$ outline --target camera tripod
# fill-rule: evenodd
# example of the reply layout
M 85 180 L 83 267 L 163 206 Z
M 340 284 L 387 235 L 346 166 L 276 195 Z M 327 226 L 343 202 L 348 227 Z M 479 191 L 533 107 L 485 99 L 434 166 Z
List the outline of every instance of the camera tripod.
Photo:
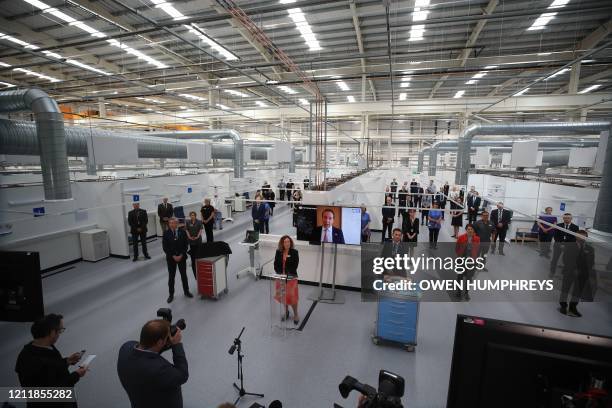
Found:
M 238 337 L 234 339 L 234 343 L 229 350 L 229 354 L 232 355 L 237 349 L 237 362 L 238 372 L 237 376 L 240 381 L 240 387 L 235 383 L 233 383 L 233 386 L 237 391 L 239 395 L 235 401 L 233 405 L 238 405 L 242 397 L 249 395 L 249 396 L 264 397 L 264 394 L 254 393 L 247 392 L 244 388 L 243 360 L 244 355 L 242 354 L 241 347 L 242 342 L 240 338 L 244 331 L 246 327 L 243 327 Z

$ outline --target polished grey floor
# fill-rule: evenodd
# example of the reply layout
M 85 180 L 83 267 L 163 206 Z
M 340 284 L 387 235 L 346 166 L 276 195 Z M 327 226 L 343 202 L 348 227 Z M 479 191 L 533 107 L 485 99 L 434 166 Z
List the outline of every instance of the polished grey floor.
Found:
M 249 222 L 248 213 L 236 217 L 236 224 L 225 228 L 215 239 L 230 242 L 233 252 L 228 269 L 229 295 L 217 301 L 183 298 L 177 281 L 177 298 L 171 305 L 175 317 L 187 319 L 184 342 L 190 366 L 190 378 L 183 388 L 185 407 L 214 407 L 225 401 L 233 401 L 235 394 L 232 384 L 236 376 L 236 360 L 226 352 L 244 325 L 246 390 L 267 394 L 260 402 L 266 404 L 275 399 L 281 400 L 285 407 L 331 407 L 334 401 L 348 407 L 355 406 L 355 395 L 343 402 L 338 392 L 337 384 L 348 374 L 375 386 L 379 369 L 387 369 L 403 376 L 406 381 L 405 407 L 418 408 L 445 406 L 448 385 L 456 314 L 463 313 L 591 333 L 612 335 L 612 311 L 608 304 L 586 303 L 581 306 L 584 316 L 580 319 L 563 316 L 557 312 L 555 303 L 533 302 L 516 302 L 422 303 L 421 308 L 417 349 L 412 354 L 398 348 L 373 345 L 370 338 L 375 318 L 375 303 L 362 303 L 358 292 L 343 292 L 347 303 L 339 305 L 317 303 L 303 331 L 290 331 L 283 335 L 271 325 L 268 281 L 255 281 L 251 278 L 236 279 L 234 274 L 248 262 L 246 247 L 238 245 Z M 66 329 L 57 346 L 65 354 L 85 348 L 98 356 L 87 375 L 76 385 L 80 407 L 130 407 L 116 374 L 117 351 L 125 340 L 137 339 L 142 323 L 155 317 L 156 309 L 167 306 L 166 272 L 159 239 L 149 244 L 153 260 L 135 262 L 112 258 L 96 263 L 78 263 L 74 268 L 43 280 L 46 311 L 63 313 Z M 19 351 L 29 339 L 29 323 L 0 323 L 3 340 L 0 346 L 0 385 L 15 385 L 14 361 Z M 271 223 L 271 232 L 277 234 L 292 231 L 289 213 L 285 209 L 277 212 Z M 306 297 L 315 287 L 300 285 L 300 312 L 303 318 L 312 304 Z M 451 241 L 446 228 L 441 235 L 441 241 Z M 508 244 L 507 253 L 511 255 L 518 247 Z M 247 407 L 256 400 L 248 398 L 241 406 Z M 191 287 L 195 292 L 195 282 L 189 270 Z M 422 231 L 422 239 L 426 241 L 426 231 Z

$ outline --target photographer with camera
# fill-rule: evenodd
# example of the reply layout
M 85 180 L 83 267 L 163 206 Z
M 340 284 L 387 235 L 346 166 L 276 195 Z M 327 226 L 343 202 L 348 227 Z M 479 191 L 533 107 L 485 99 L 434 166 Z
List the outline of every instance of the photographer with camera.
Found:
M 119 352 L 117 367 L 118 375 L 122 385 L 126 391 L 130 400 L 132 408 L 181 408 L 183 405 L 181 387 L 188 379 L 188 365 L 182 343 L 182 333 L 179 327 L 173 326 L 171 331 L 170 321 L 159 319 L 147 322 L 142 328 L 139 342 L 129 341 L 123 344 Z M 167 361 L 160 353 L 169 347 L 173 354 L 173 364 Z M 170 332 L 176 330 L 173 336 Z

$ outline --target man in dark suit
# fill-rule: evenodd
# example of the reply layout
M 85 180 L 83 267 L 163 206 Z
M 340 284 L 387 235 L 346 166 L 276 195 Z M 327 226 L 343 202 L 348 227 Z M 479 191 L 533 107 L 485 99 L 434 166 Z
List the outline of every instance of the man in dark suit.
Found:
M 468 211 L 468 223 L 475 223 L 477 218 L 478 211 L 481 203 L 481 199 L 477 191 L 472 192 L 468 193 L 467 203 Z
M 162 237 L 164 232 L 168 229 L 168 220 L 174 216 L 172 204 L 168 203 L 168 198 L 164 196 L 162 203 L 159 204 L 157 212 L 162 230 Z
M 410 195 L 408 190 L 408 186 L 407 182 L 404 182 L 404 183 L 398 194 L 398 206 L 399 210 L 398 215 L 406 216 L 404 215 L 407 214 L 407 210 L 408 209 L 404 208 L 410 205 L 409 200 Z
M 139 255 L 138 252 L 138 242 L 140 239 L 143 253 L 146 259 L 151 259 L 148 253 L 146 239 L 148 216 L 146 210 L 140 209 L 139 202 L 133 202 L 133 210 L 129 211 L 128 216 L 128 223 L 130 227 L 130 232 L 132 236 L 133 252 L 133 261 L 137 261 Z
M 182 333 L 178 327 L 175 336 L 171 336 L 169 321 L 159 319 L 147 322 L 141 330 L 140 337 L 140 342 L 128 341 L 121 346 L 118 357 L 117 370 L 120 381 L 130 400 L 132 408 L 182 408 L 183 404 L 181 388 L 182 384 L 186 383 L 189 377 L 187 360 L 182 343 Z M 165 359 L 160 353 L 169 346 L 172 351 L 173 357 L 173 364 Z
M 267 209 L 262 200 L 261 195 L 257 195 L 251 209 L 252 213 L 253 225 L 254 230 L 264 234 L 264 226 L 266 219 L 266 215 Z
M 345 242 L 342 230 L 333 226 L 333 221 L 335 216 L 333 211 L 329 208 L 323 210 L 322 215 L 322 225 L 317 227 L 313 229 L 313 231 L 310 242 L 314 244 L 319 244 L 322 242 L 329 243 L 344 244 Z
M 381 256 L 387 258 L 394 258 L 398 255 L 402 256 L 408 253 L 408 247 L 406 243 L 402 242 L 402 231 L 398 228 L 394 228 L 392 232 L 392 240 L 384 243 L 382 252 Z M 398 276 L 407 277 L 407 271 L 402 269 L 403 270 L 395 270 L 383 273 L 383 276 Z
M 554 276 L 556 272 L 558 261 L 562 254 L 567 244 L 576 242 L 576 236 L 569 233 L 567 231 L 577 234 L 580 228 L 576 224 L 572 223 L 572 215 L 566 212 L 563 216 L 563 222 L 558 224 L 554 232 L 554 236 L 553 253 L 550 266 L 550 277 Z
M 177 265 L 180 273 L 183 289 L 185 296 L 190 298 L 193 297 L 189 290 L 188 282 L 186 272 L 186 263 L 188 244 L 188 240 L 185 231 L 177 228 L 178 222 L 176 218 L 169 219 L 169 228 L 164 234 L 162 243 L 166 258 L 169 276 L 168 278 L 169 294 L 167 301 L 169 303 L 173 301 L 174 297 L 175 278 Z
M 495 253 L 497 238 L 499 238 L 499 255 L 505 255 L 503 251 L 504 247 L 506 234 L 510 224 L 512 216 L 509 210 L 505 209 L 502 202 L 497 202 L 497 208 L 491 212 L 491 223 L 494 227 L 493 234 L 493 244 L 491 247 L 491 254 Z

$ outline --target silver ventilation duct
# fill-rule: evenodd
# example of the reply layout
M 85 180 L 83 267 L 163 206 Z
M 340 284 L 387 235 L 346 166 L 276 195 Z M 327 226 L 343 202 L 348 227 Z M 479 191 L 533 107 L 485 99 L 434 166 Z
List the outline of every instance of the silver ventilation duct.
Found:
M 138 143 L 138 158 L 148 158 L 187 159 L 187 142 L 175 139 L 164 139 L 156 137 L 113 132 L 106 130 L 74 126 L 66 126 L 65 131 L 65 144 L 68 156 L 88 157 L 87 141 L 93 135 L 111 138 L 125 138 L 136 139 Z M 36 132 L 36 127 L 33 123 L 12 121 L 0 118 L 0 154 L 19 155 L 39 155 L 39 142 Z M 212 158 L 234 160 L 234 146 L 228 144 L 212 143 Z M 255 146 L 249 148 L 252 160 L 267 160 L 269 148 Z
M 437 142 L 430 146 L 425 148 L 419 152 L 417 168 L 419 172 L 423 171 L 425 153 L 429 154 L 428 174 L 433 177 L 436 173 L 437 161 L 437 156 L 440 151 L 453 151 L 457 150 L 458 140 L 450 140 Z M 542 150 L 557 148 L 588 147 L 596 147 L 600 144 L 598 140 L 544 140 L 539 142 L 539 148 Z M 476 147 L 511 147 L 516 140 L 473 140 L 471 146 L 471 151 Z
M 186 131 L 164 132 L 150 132 L 146 133 L 147 136 L 160 137 L 170 139 L 203 139 L 214 140 L 229 139 L 233 140 L 234 146 L 234 178 L 244 178 L 244 142 L 237 131 L 230 129 L 215 129 L 213 130 L 200 130 Z
M 36 154 L 40 154 L 40 158 L 45 200 L 63 200 L 72 198 L 70 184 L 63 116 L 56 102 L 41 89 L 24 89 L 22 90 L 12 90 L 0 92 L 0 112 L 9 112 L 31 110 L 34 114 L 36 123 L 37 147 Z
M 458 139 L 458 143 L 457 164 L 455 178 L 455 184 L 466 185 L 470 164 L 470 149 L 472 145 L 472 139 L 479 135 L 527 135 L 531 136 L 538 135 L 596 134 L 610 129 L 610 122 L 535 122 L 531 123 L 528 122 L 524 123 L 492 124 L 475 124 L 470 126 L 463 130 Z

